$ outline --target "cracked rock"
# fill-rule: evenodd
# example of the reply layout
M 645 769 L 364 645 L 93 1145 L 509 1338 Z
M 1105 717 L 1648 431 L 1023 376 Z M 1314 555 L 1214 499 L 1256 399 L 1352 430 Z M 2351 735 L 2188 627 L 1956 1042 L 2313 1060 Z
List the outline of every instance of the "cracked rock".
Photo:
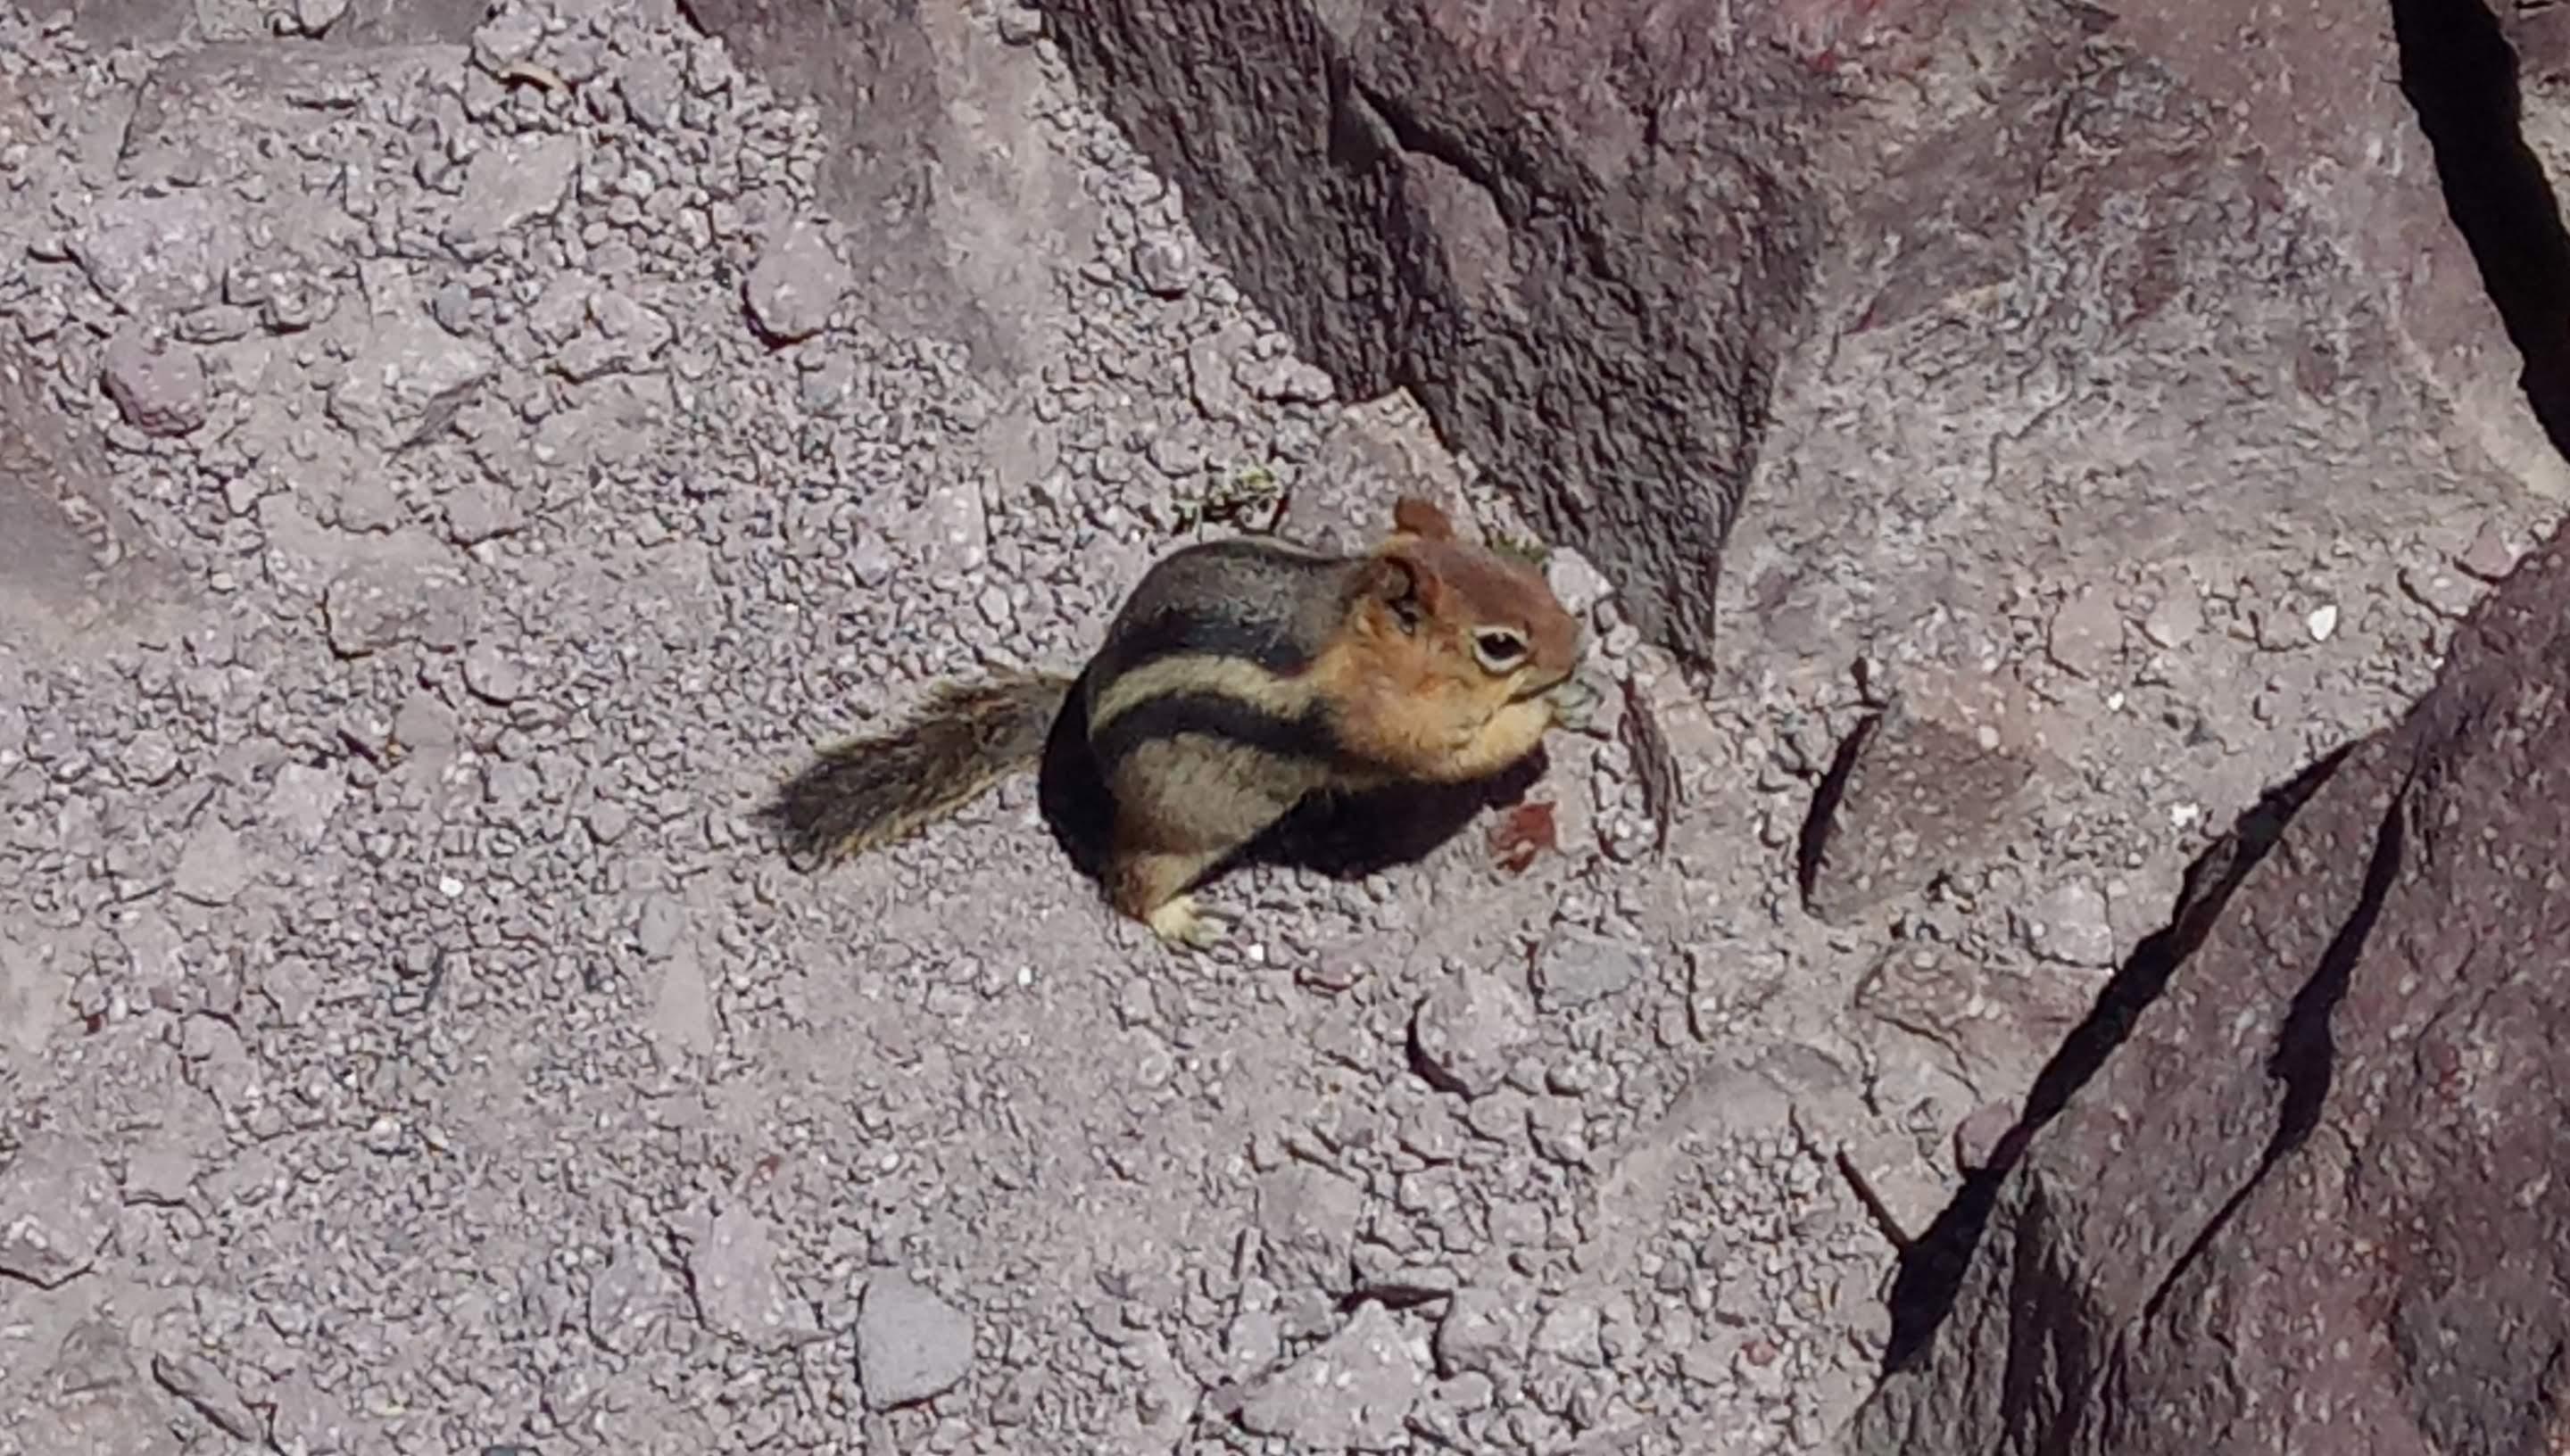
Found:
M 103 389 L 127 422 L 149 436 L 173 438 L 189 434 L 206 424 L 210 392 L 203 364 L 192 350 L 154 345 L 136 328 L 121 329 L 111 340 L 104 354 L 101 372 Z
M 808 219 L 797 219 L 768 243 L 744 281 L 744 296 L 754 324 L 771 343 L 797 342 L 819 333 L 854 280 L 852 272 L 833 250 L 821 225 Z
M 1400 1449 L 1408 1444 L 1407 1419 L 1430 1375 L 1427 1356 L 1394 1313 L 1369 1301 L 1333 1336 L 1249 1391 L 1239 1412 L 1240 1424 L 1252 1433 L 1283 1438 L 1296 1449 L 1370 1452 Z
M 973 1327 L 969 1316 L 929 1290 L 898 1274 L 882 1274 L 867 1280 L 856 1324 L 856 1353 L 859 1377 L 868 1408 L 880 1412 L 930 1399 L 958 1385 L 970 1368 L 973 1352 Z
M 86 1141 L 50 1129 L 27 1137 L 5 1169 L 0 1169 L 0 1272 L 45 1287 L 57 1286 L 88 1270 L 106 1244 L 118 1196 L 116 1181 Z

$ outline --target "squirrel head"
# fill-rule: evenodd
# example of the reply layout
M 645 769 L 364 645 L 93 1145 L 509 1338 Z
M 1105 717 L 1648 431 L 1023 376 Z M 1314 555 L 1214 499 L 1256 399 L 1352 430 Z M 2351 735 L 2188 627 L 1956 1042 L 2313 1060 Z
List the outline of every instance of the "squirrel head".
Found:
M 1561 604 L 1542 574 L 1530 563 L 1458 539 L 1448 513 L 1427 500 L 1405 496 L 1395 504 L 1393 533 L 1374 550 L 1358 580 L 1360 624 L 1380 642 L 1414 644 L 1425 668 L 1478 698 L 1489 695 L 1493 707 L 1547 691 L 1569 677 L 1578 666 L 1583 646 L 1579 624 Z

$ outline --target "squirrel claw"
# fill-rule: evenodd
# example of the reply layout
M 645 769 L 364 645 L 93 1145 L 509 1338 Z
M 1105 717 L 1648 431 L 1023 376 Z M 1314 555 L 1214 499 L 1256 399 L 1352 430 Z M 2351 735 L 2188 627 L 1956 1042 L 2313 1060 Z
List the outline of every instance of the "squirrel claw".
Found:
M 1224 928 L 1222 917 L 1199 908 L 1191 896 L 1182 895 L 1167 902 L 1152 911 L 1148 919 L 1149 928 L 1164 942 L 1174 947 L 1198 950 L 1209 949 L 1223 938 Z
M 1549 697 L 1554 724 L 1573 732 L 1584 731 L 1595 719 L 1596 711 L 1603 699 L 1603 692 L 1582 677 L 1565 679 Z

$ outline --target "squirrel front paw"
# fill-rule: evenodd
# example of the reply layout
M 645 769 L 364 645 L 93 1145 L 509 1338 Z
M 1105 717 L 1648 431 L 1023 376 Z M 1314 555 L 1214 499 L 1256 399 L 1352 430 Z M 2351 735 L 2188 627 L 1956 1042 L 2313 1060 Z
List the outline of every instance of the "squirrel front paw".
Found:
M 1151 910 L 1147 925 L 1161 941 L 1172 948 L 1201 951 L 1210 949 L 1225 937 L 1226 928 L 1224 915 L 1199 906 L 1191 895 L 1179 895 Z
M 1564 680 L 1548 696 L 1553 724 L 1573 732 L 1583 731 L 1594 722 L 1597 710 L 1603 700 L 1603 692 L 1583 677 L 1573 677 Z

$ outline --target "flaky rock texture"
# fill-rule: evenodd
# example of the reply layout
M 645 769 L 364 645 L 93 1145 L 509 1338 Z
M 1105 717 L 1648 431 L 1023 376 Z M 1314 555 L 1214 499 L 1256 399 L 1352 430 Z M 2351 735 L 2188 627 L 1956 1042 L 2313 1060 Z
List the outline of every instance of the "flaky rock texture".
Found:
M 2303 1451 L 2358 1456 L 2558 1450 L 2570 1429 L 2556 1360 L 2570 1334 L 2570 1080 L 2555 1049 L 2570 1030 L 2570 894 L 2558 872 L 2570 849 L 2558 783 L 2570 759 L 2570 544 L 2556 534 L 2464 625 L 2437 685 L 2401 722 L 2321 765 L 2208 860 L 2173 929 L 2129 964 L 2035 1091 L 2035 1107 L 2058 1106 L 1989 1202 L 1967 1190 L 1946 1226 L 1978 1239 L 1948 1305 L 1925 1274 L 1912 1285 L 1930 1305 L 1913 1354 L 1860 1413 L 1849 1448 L 1862 1456 L 1962 1451 L 2137 1456 Z M 2110 1028 L 2140 1005 L 2119 1047 Z
M 1720 562 L 1766 629 L 1815 646 L 1995 604 L 2013 579 L 2234 551 L 2282 519 L 2324 510 L 2356 527 L 2392 523 L 2467 491 L 2489 464 L 2549 491 L 2566 477 L 2516 388 L 2517 362 L 2443 204 L 2428 145 L 2409 113 L 2390 15 L 2330 0 L 2263 11 L 2258 47 L 2179 0 L 2105 6 L 2014 0 L 1773 5 L 1616 0 L 1581 3 L 1068 0 L 1046 8 L 1075 71 L 1187 194 L 1197 230 L 1352 398 L 1408 384 L 1450 439 L 1627 586 L 1646 630 L 1690 655 L 1709 653 Z

